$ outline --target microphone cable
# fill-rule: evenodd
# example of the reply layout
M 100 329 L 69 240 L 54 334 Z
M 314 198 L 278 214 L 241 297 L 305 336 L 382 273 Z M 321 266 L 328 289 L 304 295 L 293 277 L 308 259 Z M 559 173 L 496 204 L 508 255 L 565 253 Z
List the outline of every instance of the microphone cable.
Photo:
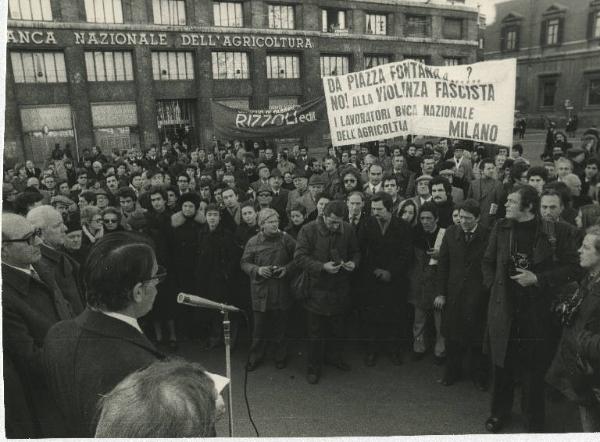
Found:
M 259 432 L 257 428 L 253 419 L 247 393 L 248 368 L 250 357 L 250 350 L 248 350 L 246 362 L 244 366 L 244 398 L 246 406 L 248 416 L 251 424 L 257 437 L 260 437 Z M 244 318 L 251 336 L 251 332 L 250 327 L 251 325 L 249 320 L 248 315 L 245 309 L 240 309 L 241 312 Z M 252 341 L 250 339 L 250 346 Z

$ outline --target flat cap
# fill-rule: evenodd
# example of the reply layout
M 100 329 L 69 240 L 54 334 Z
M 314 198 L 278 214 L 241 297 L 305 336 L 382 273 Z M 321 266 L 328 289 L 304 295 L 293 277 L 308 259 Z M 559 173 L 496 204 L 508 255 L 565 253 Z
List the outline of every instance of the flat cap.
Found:
M 70 206 L 75 204 L 74 201 L 67 197 L 63 195 L 57 195 L 52 197 L 50 202 L 52 206 L 53 205 L 58 204 L 62 204 L 66 206 Z
M 430 181 L 434 178 L 430 175 L 420 175 L 416 180 L 416 182 L 425 181 L 425 180 Z

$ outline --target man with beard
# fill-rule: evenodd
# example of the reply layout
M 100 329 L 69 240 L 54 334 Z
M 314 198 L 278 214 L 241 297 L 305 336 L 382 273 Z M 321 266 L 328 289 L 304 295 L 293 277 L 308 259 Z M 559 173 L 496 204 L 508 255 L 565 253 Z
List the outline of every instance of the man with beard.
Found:
M 453 208 L 454 210 L 451 192 L 451 184 L 444 178 L 439 176 L 432 179 L 429 184 L 430 190 L 434 204 L 438 207 L 438 224 L 443 228 L 447 228 L 453 224 L 452 216 Z
M 375 365 L 378 351 L 386 350 L 396 366 L 402 363 L 402 341 L 407 339 L 406 294 L 403 289 L 407 286 L 406 269 L 410 260 L 412 250 L 411 231 L 407 223 L 393 216 L 393 201 L 391 196 L 384 192 L 377 192 L 371 200 L 371 209 L 372 213 L 358 233 L 358 237 L 362 259 L 359 275 L 362 291 L 359 302 L 367 343 L 365 362 L 367 366 Z

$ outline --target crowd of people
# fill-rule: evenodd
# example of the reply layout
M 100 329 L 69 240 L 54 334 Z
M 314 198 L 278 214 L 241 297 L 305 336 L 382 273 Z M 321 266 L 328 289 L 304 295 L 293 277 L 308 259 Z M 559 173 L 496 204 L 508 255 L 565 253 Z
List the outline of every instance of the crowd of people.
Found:
M 191 385 L 190 374 L 204 369 L 164 358 L 185 339 L 200 339 L 208 349 L 223 344 L 220 313 L 183 308 L 175 302 L 180 291 L 237 306 L 251 312 L 251 342 L 247 371 L 258 370 L 271 353 L 278 370 L 287 368 L 289 336 L 303 336 L 307 342 L 306 380 L 317 385 L 326 366 L 351 370 L 343 351 L 350 340 L 361 345 L 365 366 L 374 366 L 383 354 L 398 366 L 408 357 L 418 362 L 430 351 L 436 364 L 445 365 L 441 384 L 447 387 L 468 376 L 478 390 L 492 389 L 491 411 L 484 427 L 491 432 L 500 432 L 511 414 L 515 385 L 520 384 L 528 432 L 544 432 L 546 392 L 558 391 L 579 405 L 584 431 L 600 431 L 600 189 L 597 134 L 587 132 L 584 142 L 569 141 L 566 135 L 550 127 L 541 166 L 531 166 L 520 143 L 509 148 L 447 139 L 424 140 L 399 146 L 382 143 L 344 148 L 331 147 L 321 159 L 301 145 L 279 151 L 258 142 L 250 146 L 237 140 L 208 149 L 166 143 L 158 148 L 103 153 L 94 146 L 76 161 L 58 144 L 41 170 L 30 161 L 4 169 L 2 245 L 3 329 L 7 434 L 18 437 L 57 436 L 213 435 L 215 410 L 210 380 Z M 208 420 L 179 424 L 174 417 L 166 430 L 159 421 L 149 430 L 135 427 L 136 416 L 156 416 L 158 408 L 146 398 L 175 411 L 182 402 L 191 410 L 202 410 Z M 182 395 L 176 398 L 155 386 L 159 378 Z M 208 401 L 201 402 L 185 388 L 210 392 Z M 241 324 L 234 317 L 231 330 L 235 343 Z M 146 383 L 138 370 L 149 370 Z

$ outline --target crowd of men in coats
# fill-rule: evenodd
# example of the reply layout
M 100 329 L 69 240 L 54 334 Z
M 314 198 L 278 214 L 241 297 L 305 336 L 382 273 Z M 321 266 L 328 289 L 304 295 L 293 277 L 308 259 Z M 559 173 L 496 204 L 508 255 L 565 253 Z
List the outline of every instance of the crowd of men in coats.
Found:
M 7 433 L 16 437 L 93 436 L 98 423 L 99 397 L 124 390 L 117 385 L 133 373 L 174 352 L 182 339 L 201 338 L 209 349 L 223 344 L 220 313 L 183 310 L 175 302 L 177 293 L 183 292 L 239 306 L 252 312 L 251 344 L 247 370 L 253 371 L 266 361 L 270 344 L 276 367 L 283 370 L 289 361 L 288 344 L 291 334 L 308 338 L 306 381 L 317 385 L 326 366 L 350 371 L 343 349 L 350 339 L 362 344 L 365 365 L 374 366 L 383 353 L 399 366 L 408 352 L 416 362 L 431 350 L 436 364 L 446 364 L 441 384 L 449 387 L 468 374 L 479 391 L 492 386 L 491 413 L 484 425 L 489 432 L 500 432 L 511 414 L 515 386 L 519 383 L 529 432 L 544 432 L 546 389 L 556 389 L 580 406 L 583 430 L 600 431 L 600 278 L 600 212 L 597 189 L 599 161 L 594 153 L 568 142 L 564 135 L 552 141 L 542 166 L 531 166 L 519 144 L 509 148 L 442 139 L 389 147 L 383 143 L 347 148 L 332 148 L 319 160 L 301 146 L 279 151 L 257 143 L 249 147 L 238 141 L 208 149 L 191 149 L 176 144 L 104 155 L 97 147 L 83 153 L 79 165 L 58 145 L 41 171 L 30 161 L 5 170 L 3 188 L 2 264 L 3 288 L 3 334 Z M 179 432 L 181 425 L 154 431 L 161 435 L 213 435 L 214 419 Z M 156 408 L 132 405 L 130 396 L 122 413 L 145 410 L 152 416 Z M 183 369 L 155 369 L 153 377 Z M 237 337 L 240 321 L 233 320 L 233 337 Z M 102 429 L 124 426 L 102 422 Z M 121 414 L 102 409 L 102 416 Z M 107 435 L 139 435 L 133 431 Z M 360 325 L 350 333 L 348 323 Z

